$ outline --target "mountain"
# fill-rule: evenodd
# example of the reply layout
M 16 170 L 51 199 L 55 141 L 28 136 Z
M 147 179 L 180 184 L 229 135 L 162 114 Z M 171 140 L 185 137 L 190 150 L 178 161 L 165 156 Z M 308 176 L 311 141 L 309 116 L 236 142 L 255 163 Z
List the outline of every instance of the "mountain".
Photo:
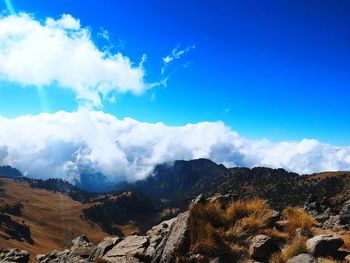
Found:
M 10 166 L 0 166 L 0 177 L 7 178 L 13 178 L 11 179 L 21 178 L 23 177 L 22 173 L 18 170 L 17 169 Z
M 236 194 L 242 198 L 257 197 L 265 199 L 270 201 L 272 206 L 279 208 L 289 205 L 302 205 L 309 195 L 311 194 L 319 198 L 325 197 L 331 197 L 342 193 L 349 195 L 350 191 L 346 192 L 350 185 L 350 172 L 339 172 L 308 175 L 301 175 L 287 171 L 283 169 L 273 169 L 264 167 L 248 168 L 229 168 L 206 159 L 199 159 L 187 161 L 176 161 L 172 164 L 163 164 L 156 166 L 151 176 L 145 179 L 134 183 L 125 183 L 117 185 L 116 192 L 129 191 L 138 191 L 157 199 L 168 202 L 169 205 L 176 206 L 184 208 L 189 202 L 201 193 L 208 197 L 217 193 L 225 194 L 230 193 Z

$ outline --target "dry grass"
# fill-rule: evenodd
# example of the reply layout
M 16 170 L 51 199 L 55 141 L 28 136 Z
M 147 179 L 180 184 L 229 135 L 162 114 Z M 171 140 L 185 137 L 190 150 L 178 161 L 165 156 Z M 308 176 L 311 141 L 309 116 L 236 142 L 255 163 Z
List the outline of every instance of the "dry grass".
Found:
M 274 254 L 271 259 L 271 263 L 284 263 L 288 261 L 288 259 L 289 259 L 300 254 L 308 252 L 306 250 L 306 238 L 296 238 L 298 239 L 294 239 L 291 243 L 286 246 L 282 252 Z
M 305 233 L 308 235 L 312 235 L 312 229 L 317 223 L 317 221 L 311 216 L 302 209 L 297 207 L 287 207 L 283 212 L 283 216 L 288 220 L 288 224 L 286 226 L 286 230 L 288 233 L 290 237 L 294 237 L 296 234 L 296 229 L 300 229 Z
M 265 232 L 270 233 L 273 238 L 282 238 L 286 237 L 282 233 L 268 227 L 268 222 L 272 215 L 267 202 L 259 199 L 255 199 L 248 201 L 239 200 L 228 205 L 224 211 L 220 203 L 216 202 L 197 205 L 190 210 L 190 225 L 191 249 L 196 253 L 201 253 L 212 256 L 227 254 L 243 255 L 247 249 L 246 238 L 253 235 Z

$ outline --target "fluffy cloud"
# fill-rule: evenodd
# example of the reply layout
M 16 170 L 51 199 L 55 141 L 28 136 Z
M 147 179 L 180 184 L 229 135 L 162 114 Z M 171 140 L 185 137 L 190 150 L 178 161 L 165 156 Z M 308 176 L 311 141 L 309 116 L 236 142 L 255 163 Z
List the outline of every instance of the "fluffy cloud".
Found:
M 145 71 L 142 65 L 143 58 L 139 64 L 135 64 L 126 56 L 120 53 L 113 54 L 107 51 L 100 50 L 93 41 L 89 29 L 81 27 L 79 20 L 69 15 L 63 15 L 58 19 L 48 18 L 44 21 L 40 21 L 27 14 L 0 17 L 0 80 L 15 82 L 25 86 L 46 86 L 57 83 L 61 87 L 73 90 L 80 101 L 92 107 L 101 106 L 101 99 L 107 96 L 112 92 L 141 94 L 144 91 L 157 85 L 145 82 Z
M 154 124 L 141 122 L 128 118 L 120 120 L 107 113 L 85 110 L 71 113 L 61 111 L 54 114 L 43 113 L 35 116 L 24 116 L 11 119 L 0 117 L 0 164 L 8 164 L 18 168 L 29 176 L 45 178 L 56 177 L 67 179 L 72 181 L 85 171 L 102 173 L 112 181 L 121 179 L 133 180 L 143 178 L 149 174 L 156 164 L 180 159 L 209 158 L 219 163 L 223 163 L 228 166 L 246 166 L 251 167 L 258 166 L 281 167 L 301 173 L 307 173 L 328 170 L 350 170 L 350 147 L 337 147 L 321 143 L 315 140 L 304 140 L 297 142 L 284 142 L 274 143 L 266 140 L 252 141 L 244 139 L 221 122 L 206 122 L 175 127 L 159 123 Z

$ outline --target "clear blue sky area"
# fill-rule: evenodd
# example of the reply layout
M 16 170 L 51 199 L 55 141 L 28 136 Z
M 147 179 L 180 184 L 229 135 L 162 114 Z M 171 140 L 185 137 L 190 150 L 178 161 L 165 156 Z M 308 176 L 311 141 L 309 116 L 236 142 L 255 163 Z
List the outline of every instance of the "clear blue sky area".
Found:
M 121 118 L 128 116 L 141 121 L 156 122 L 160 121 L 170 125 L 180 125 L 197 122 L 221 120 L 245 137 L 253 139 L 266 138 L 273 140 L 298 140 L 304 138 L 314 138 L 324 142 L 339 145 L 350 145 L 350 1 L 335 0 L 234 0 L 228 1 L 206 0 L 200 1 L 186 0 L 166 1 L 162 0 L 138 1 L 95 0 L 77 1 L 65 0 L 55 1 L 39 0 L 27 1 L 11 0 L 15 12 L 32 13 L 36 18 L 57 17 L 64 13 L 80 19 L 82 26 L 90 28 L 95 35 L 103 28 L 109 32 L 111 41 L 132 61 L 139 62 L 143 53 L 147 54 L 148 60 L 145 65 L 148 81 L 155 81 L 161 78 L 162 59 L 175 47 L 183 48 L 196 46 L 174 63 L 168 72 L 170 76 L 167 87 L 161 86 L 137 96 L 130 94 L 118 94 L 115 103 L 105 102 L 102 110 Z M 0 87 L 0 115 L 11 117 L 42 112 L 43 108 L 35 88 L 24 88 L 14 83 L 1 82 Z M 73 92 L 57 87 L 45 88 L 46 111 L 53 112 L 60 110 L 75 111 L 78 106 Z M 6 10 L 5 1 L 0 0 L 0 9 Z M 96 38 L 96 43 L 102 47 L 102 42 Z

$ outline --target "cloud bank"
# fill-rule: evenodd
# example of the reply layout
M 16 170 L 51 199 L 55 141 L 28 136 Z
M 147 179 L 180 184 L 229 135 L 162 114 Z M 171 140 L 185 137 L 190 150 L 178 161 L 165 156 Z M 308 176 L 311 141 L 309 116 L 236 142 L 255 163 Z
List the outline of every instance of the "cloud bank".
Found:
M 94 42 L 89 29 L 82 27 L 79 20 L 67 14 L 63 15 L 59 19 L 47 18 L 42 22 L 27 14 L 23 13 L 18 15 L 0 16 L 0 80 L 18 83 L 24 86 L 48 86 L 55 84 L 67 89 L 73 90 L 78 100 L 86 106 L 93 107 L 101 107 L 103 99 L 114 92 L 121 93 L 130 92 L 137 95 L 157 85 L 157 83 L 148 83 L 144 80 L 146 74 L 143 65 L 145 57 L 141 58 L 141 62 L 136 64 L 132 62 L 130 58 L 120 53 L 112 53 L 106 50 L 100 50 Z
M 83 172 L 89 171 L 103 174 L 111 181 L 126 179 L 131 181 L 143 178 L 150 174 L 156 164 L 173 161 L 179 159 L 209 158 L 216 162 L 231 166 L 243 166 L 252 167 L 257 166 L 282 167 L 288 170 L 303 173 L 308 173 L 329 170 L 350 170 L 350 147 L 338 147 L 322 143 L 316 140 L 308 140 L 274 143 L 267 140 L 250 141 L 242 137 L 221 122 L 205 122 L 174 127 L 159 123 L 150 123 L 140 122 L 130 118 L 120 120 L 113 116 L 102 112 L 83 110 L 71 113 L 62 111 L 54 114 L 43 113 L 35 116 L 23 116 L 12 119 L 0 117 L 0 164 L 7 164 L 16 167 L 29 176 L 43 178 L 55 177 L 74 181 Z

